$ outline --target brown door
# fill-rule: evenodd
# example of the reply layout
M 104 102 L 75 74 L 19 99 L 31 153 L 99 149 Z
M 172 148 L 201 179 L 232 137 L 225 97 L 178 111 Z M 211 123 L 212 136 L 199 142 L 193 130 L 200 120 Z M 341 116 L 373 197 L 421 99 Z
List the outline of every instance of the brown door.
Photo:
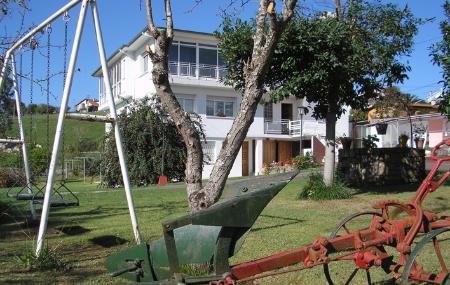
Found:
M 292 142 L 290 141 L 279 141 L 279 146 L 278 150 L 279 154 L 278 156 L 279 158 L 279 162 L 286 162 L 292 160 Z
M 293 119 L 293 105 L 288 103 L 282 103 L 281 106 L 281 119 L 284 120 L 292 121 Z M 287 123 L 286 122 L 282 124 L 281 131 L 282 134 L 289 134 L 289 127 Z
M 293 120 L 293 105 L 289 103 L 282 103 L 281 106 L 282 110 L 281 111 L 281 118 L 284 120 Z
M 242 176 L 249 176 L 249 145 L 247 141 L 244 141 L 242 147 Z

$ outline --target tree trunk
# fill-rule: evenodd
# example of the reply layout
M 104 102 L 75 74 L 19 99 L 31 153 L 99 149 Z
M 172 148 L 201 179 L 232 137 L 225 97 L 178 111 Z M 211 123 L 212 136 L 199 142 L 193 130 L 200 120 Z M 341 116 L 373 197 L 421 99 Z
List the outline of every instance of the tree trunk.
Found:
M 256 29 L 252 56 L 251 61 L 245 66 L 245 87 L 240 109 L 227 136 L 224 141 L 221 150 L 213 168 L 208 184 L 203 190 L 201 178 L 203 167 L 203 154 L 199 135 L 188 114 L 183 111 L 171 89 L 168 77 L 168 59 L 169 47 L 173 39 L 173 21 L 170 0 L 165 0 L 166 24 L 166 30 L 160 29 L 154 25 L 151 0 L 146 0 L 148 29 L 155 40 L 155 53 L 148 47 L 148 52 L 153 64 L 152 79 L 155 86 L 157 95 L 161 100 L 164 110 L 168 112 L 182 136 L 187 149 L 186 176 L 188 199 L 190 210 L 194 212 L 212 205 L 220 198 L 227 178 L 250 126 L 253 122 L 256 109 L 264 91 L 264 77 L 267 71 L 270 58 L 281 35 L 287 23 L 293 16 L 297 0 L 290 0 L 284 3 L 282 16 L 278 18 L 275 8 L 275 0 L 259 0 L 259 7 L 256 19 Z
M 410 144 L 411 148 L 414 148 L 413 141 L 413 126 L 412 121 L 411 114 L 409 111 L 408 113 L 410 128 Z
M 326 119 L 326 129 L 325 146 L 324 169 L 324 173 L 323 175 L 325 184 L 328 186 L 332 185 L 334 181 L 335 159 L 335 136 L 336 120 L 337 122 L 336 116 L 336 112 L 329 109 Z
M 257 86 L 255 78 L 249 79 L 244 94 L 237 116 L 233 122 L 231 128 L 224 141 L 220 152 L 215 163 L 207 184 L 202 190 L 194 194 L 189 197 L 190 203 L 196 208 L 200 209 L 208 207 L 216 202 L 220 197 L 224 188 L 227 178 L 232 168 L 238 153 L 250 127 L 254 120 L 255 113 L 259 102 L 263 94 L 263 90 L 261 86 Z
M 168 67 L 167 56 L 165 59 L 160 61 L 154 60 L 153 61 L 152 79 L 155 86 L 156 92 L 161 101 L 164 110 L 169 113 L 183 139 L 187 149 L 186 172 L 185 170 L 187 189 L 187 195 L 189 198 L 191 194 L 202 189 L 203 152 L 201 144 L 201 140 L 197 130 L 194 125 L 188 113 L 184 112 L 173 92 L 168 78 Z M 155 45 L 162 45 L 160 38 L 157 38 Z M 190 210 L 195 210 L 195 206 L 189 203 Z

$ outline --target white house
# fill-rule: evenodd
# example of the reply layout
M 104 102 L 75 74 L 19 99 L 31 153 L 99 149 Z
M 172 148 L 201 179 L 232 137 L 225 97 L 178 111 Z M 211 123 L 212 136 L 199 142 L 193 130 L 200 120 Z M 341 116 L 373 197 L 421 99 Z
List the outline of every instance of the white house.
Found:
M 203 177 L 207 179 L 212 169 L 212 164 L 217 156 L 228 131 L 239 108 L 241 97 L 233 88 L 224 85 L 220 79 L 227 71 L 218 53 L 216 38 L 211 34 L 180 30 L 175 30 L 175 35 L 169 56 L 170 77 L 172 88 L 185 111 L 199 113 L 205 128 L 207 142 L 204 146 L 204 151 L 212 161 L 204 167 Z M 262 102 L 256 113 L 255 119 L 248 132 L 247 137 L 236 159 L 230 176 L 243 176 L 260 174 L 264 165 L 274 162 L 288 162 L 299 153 L 300 141 L 300 118 L 298 114 L 298 107 L 307 104 L 300 99 L 290 98 L 279 103 Z M 129 42 L 121 47 L 110 56 L 108 60 L 111 76 L 112 92 L 119 109 L 125 107 L 130 100 L 154 95 L 155 91 L 151 78 L 152 64 L 146 51 L 147 45 L 153 48 L 154 39 L 144 30 Z M 325 123 L 314 119 L 308 114 L 303 117 L 303 151 L 311 151 L 320 162 L 323 156 L 323 138 L 325 134 Z M 99 110 L 109 110 L 104 90 L 101 68 L 92 74 L 99 78 Z M 336 136 L 349 135 L 348 112 L 337 123 Z
M 94 112 L 98 111 L 99 105 L 99 101 L 96 99 L 85 98 L 75 105 L 75 108 L 77 112 Z

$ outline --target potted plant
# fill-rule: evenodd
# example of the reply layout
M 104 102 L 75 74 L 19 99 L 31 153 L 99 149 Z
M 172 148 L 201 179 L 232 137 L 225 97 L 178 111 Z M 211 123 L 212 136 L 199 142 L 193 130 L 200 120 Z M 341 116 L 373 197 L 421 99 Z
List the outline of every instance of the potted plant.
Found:
M 408 135 L 404 134 L 401 134 L 399 137 L 399 147 L 404 148 L 408 147 L 407 146 L 407 143 L 409 138 Z
M 425 140 L 426 128 L 422 123 L 418 123 L 413 125 L 414 129 L 414 140 L 416 147 L 416 148 L 423 149 Z
M 351 137 L 347 137 L 344 133 L 344 136 L 339 138 L 340 141 L 344 150 L 347 151 L 351 149 L 351 147 L 353 139 Z
M 381 135 L 385 135 L 387 131 L 388 124 L 386 123 L 380 122 L 382 123 L 378 123 L 375 125 L 377 132 L 377 134 Z

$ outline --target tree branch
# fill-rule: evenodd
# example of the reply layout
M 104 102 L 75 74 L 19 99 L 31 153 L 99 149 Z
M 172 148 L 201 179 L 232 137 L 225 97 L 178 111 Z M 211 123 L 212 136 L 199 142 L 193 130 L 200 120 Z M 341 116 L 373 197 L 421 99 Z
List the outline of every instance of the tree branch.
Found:
M 170 0 L 165 0 L 165 4 L 166 20 L 166 26 L 167 32 L 166 30 L 167 38 L 171 41 L 173 38 L 173 19 L 172 15 L 171 4 Z
M 147 0 L 146 3 L 146 8 L 147 24 L 149 32 L 150 32 L 155 39 L 158 37 L 159 37 L 159 33 L 156 27 L 155 26 L 152 13 L 152 0 Z

